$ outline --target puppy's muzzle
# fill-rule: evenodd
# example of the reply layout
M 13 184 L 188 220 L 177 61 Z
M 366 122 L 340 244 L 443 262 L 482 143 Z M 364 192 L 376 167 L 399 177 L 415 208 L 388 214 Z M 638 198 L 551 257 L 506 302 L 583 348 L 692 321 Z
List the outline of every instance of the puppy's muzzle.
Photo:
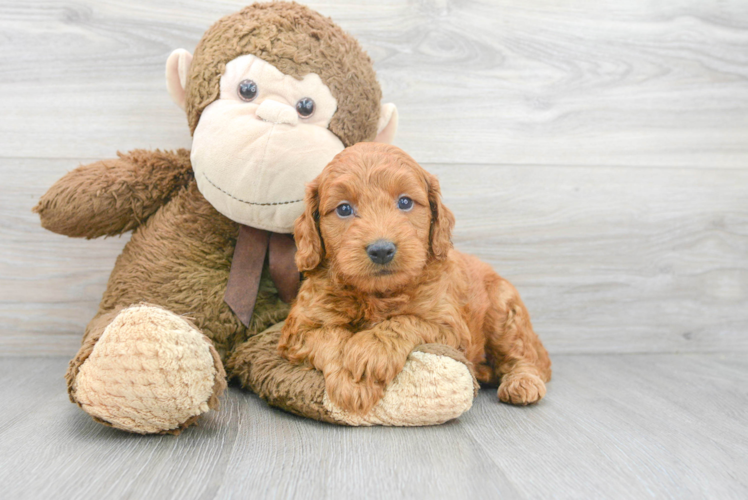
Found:
M 373 263 L 383 265 L 392 261 L 396 252 L 396 246 L 392 241 L 381 239 L 371 244 L 366 247 L 366 251 L 370 259 Z

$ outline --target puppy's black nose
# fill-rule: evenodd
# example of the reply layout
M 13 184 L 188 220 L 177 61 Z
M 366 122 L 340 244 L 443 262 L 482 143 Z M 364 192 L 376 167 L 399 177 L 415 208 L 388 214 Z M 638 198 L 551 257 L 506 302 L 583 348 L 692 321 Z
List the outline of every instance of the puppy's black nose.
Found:
M 377 264 L 386 264 L 393 260 L 396 250 L 396 246 L 393 242 L 382 239 L 376 241 L 365 248 L 371 261 Z

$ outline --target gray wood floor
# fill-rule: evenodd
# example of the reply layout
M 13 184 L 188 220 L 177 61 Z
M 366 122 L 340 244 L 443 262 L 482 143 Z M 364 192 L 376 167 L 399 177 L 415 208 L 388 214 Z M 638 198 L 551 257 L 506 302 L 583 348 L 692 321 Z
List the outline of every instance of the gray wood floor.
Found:
M 67 361 L 61 358 L 5 358 L 0 365 L 0 380 L 5 404 L 0 407 L 0 482 L 3 498 L 335 498 L 627 498 L 746 498 L 748 491 L 748 430 L 745 411 L 748 404 L 748 367 L 742 354 L 654 354 L 650 355 L 560 355 L 555 358 L 555 373 L 548 397 L 534 408 L 518 408 L 498 403 L 494 390 L 484 389 L 470 411 L 460 419 L 439 427 L 404 429 L 382 428 L 346 428 L 305 420 L 268 407 L 254 395 L 232 387 L 220 410 L 180 436 L 135 437 L 97 424 L 67 401 L 61 376 Z
M 441 179 L 446 201 L 458 216 L 454 244 L 485 259 L 517 286 L 555 363 L 548 398 L 532 409 L 498 405 L 492 392 L 484 389 L 471 412 L 444 427 L 416 429 L 346 429 L 303 420 L 269 408 L 254 395 L 232 388 L 221 411 L 178 438 L 131 436 L 96 425 L 66 399 L 62 374 L 97 306 L 115 259 L 129 237 L 90 241 L 68 239 L 43 231 L 30 208 L 55 180 L 78 164 L 114 156 L 117 149 L 190 147 L 185 115 L 168 99 L 162 72 L 167 55 L 176 47 L 192 50 L 207 26 L 250 0 L 0 0 L 0 313 L 0 441 L 0 498 L 358 498 L 556 497 L 563 498 L 748 498 L 748 55 L 748 3 L 743 0 L 633 0 L 624 2 L 485 0 L 306 0 L 359 38 L 375 62 L 386 100 L 396 103 L 401 114 L 397 143 Z

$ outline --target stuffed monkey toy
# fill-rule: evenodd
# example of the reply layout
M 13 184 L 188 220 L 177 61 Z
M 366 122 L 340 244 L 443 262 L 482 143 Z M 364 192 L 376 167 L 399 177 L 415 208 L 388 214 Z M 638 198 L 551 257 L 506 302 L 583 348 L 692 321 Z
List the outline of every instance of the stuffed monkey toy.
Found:
M 303 211 L 304 188 L 340 150 L 361 141 L 392 141 L 398 117 L 393 104 L 380 105 L 381 93 L 371 61 L 356 40 L 326 17 L 292 2 L 254 4 L 219 20 L 204 34 L 193 55 L 182 49 L 172 52 L 166 64 L 167 87 L 174 101 L 185 110 L 193 141 L 191 151 L 137 150 L 75 169 L 56 182 L 35 207 L 44 228 L 67 236 L 91 238 L 134 232 L 116 262 L 98 311 L 85 330 L 81 347 L 66 373 L 69 398 L 98 422 L 134 433 L 178 433 L 215 407 L 227 384 L 227 375 L 281 409 L 322 421 L 351 425 L 434 425 L 457 417 L 471 407 L 476 383 L 469 364 L 460 353 L 441 345 L 422 345 L 412 352 L 405 367 L 370 414 L 352 415 L 338 409 L 326 398 L 322 374 L 308 367 L 291 365 L 277 354 L 279 332 L 301 278 L 294 262 L 293 222 Z

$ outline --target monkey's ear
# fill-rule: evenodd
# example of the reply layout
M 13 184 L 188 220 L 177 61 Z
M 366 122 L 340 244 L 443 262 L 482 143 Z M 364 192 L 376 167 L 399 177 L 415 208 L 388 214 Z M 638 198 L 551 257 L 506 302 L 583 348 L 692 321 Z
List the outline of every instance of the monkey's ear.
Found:
M 452 246 L 451 237 L 455 222 L 454 214 L 442 203 L 440 186 L 437 178 L 433 174 L 428 174 L 428 197 L 432 215 L 430 234 L 431 251 L 433 256 L 438 260 L 442 260 L 446 258 Z
M 321 263 L 323 255 L 323 245 L 319 228 L 319 200 L 318 182 L 317 178 L 307 185 L 305 199 L 305 212 L 295 220 L 294 235 L 297 248 L 297 252 L 295 256 L 295 261 L 298 269 L 303 272 L 313 270 Z
M 176 49 L 169 55 L 166 65 L 166 82 L 168 91 L 172 99 L 181 109 L 185 110 L 186 96 L 185 92 L 190 65 L 193 57 L 191 53 L 184 49 Z
M 398 120 L 398 114 L 396 106 L 391 103 L 382 104 L 377 131 L 377 135 L 373 142 L 392 144 L 397 128 Z

